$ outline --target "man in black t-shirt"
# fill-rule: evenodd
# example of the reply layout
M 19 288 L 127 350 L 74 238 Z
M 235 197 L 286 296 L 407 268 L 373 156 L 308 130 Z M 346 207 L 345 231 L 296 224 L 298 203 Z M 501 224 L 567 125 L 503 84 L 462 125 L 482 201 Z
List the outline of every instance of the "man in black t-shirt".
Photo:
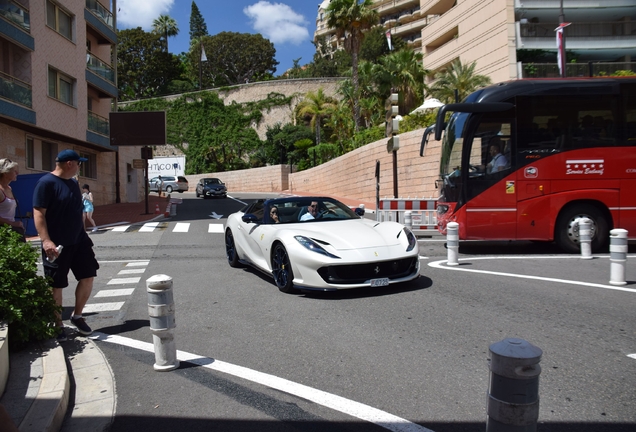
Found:
M 74 177 L 79 171 L 81 163 L 87 161 L 72 150 L 68 149 L 58 153 L 55 170 L 41 177 L 34 190 L 33 202 L 35 226 L 42 242 L 43 273 L 53 279 L 52 285 L 54 300 L 61 308 L 63 298 L 62 289 L 68 286 L 68 273 L 71 269 L 78 282 L 75 293 L 75 305 L 71 320 L 81 334 L 89 335 L 93 332 L 82 316 L 82 311 L 91 294 L 94 278 L 99 267 L 93 249 L 93 243 L 84 230 L 82 196 L 79 186 Z M 60 314 L 56 324 L 59 328 L 58 341 L 67 340 Z M 57 250 L 58 246 L 63 246 L 62 251 Z

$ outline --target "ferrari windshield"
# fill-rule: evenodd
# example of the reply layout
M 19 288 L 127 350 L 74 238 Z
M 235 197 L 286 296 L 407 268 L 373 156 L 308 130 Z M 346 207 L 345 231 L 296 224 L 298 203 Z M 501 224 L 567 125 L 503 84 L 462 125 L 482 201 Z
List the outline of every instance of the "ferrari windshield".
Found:
M 458 177 L 460 172 L 464 129 L 466 121 L 470 114 L 468 113 L 453 113 L 446 127 L 442 142 L 440 169 L 440 174 L 442 178 L 450 179 L 454 177 Z
M 335 220 L 340 220 L 359 219 L 360 217 L 346 205 L 332 198 L 322 197 L 293 197 L 269 200 L 264 203 L 264 210 L 263 214 L 265 223 L 305 223 Z

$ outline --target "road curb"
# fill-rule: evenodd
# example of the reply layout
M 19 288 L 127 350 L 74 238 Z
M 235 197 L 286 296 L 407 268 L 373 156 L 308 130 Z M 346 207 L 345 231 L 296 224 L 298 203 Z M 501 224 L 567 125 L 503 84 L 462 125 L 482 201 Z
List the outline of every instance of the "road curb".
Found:
M 41 343 L 42 355 L 42 378 L 38 393 L 26 414 L 19 427 L 21 432 L 60 431 L 68 406 L 71 387 L 64 353 L 63 349 L 57 341 L 49 340 Z

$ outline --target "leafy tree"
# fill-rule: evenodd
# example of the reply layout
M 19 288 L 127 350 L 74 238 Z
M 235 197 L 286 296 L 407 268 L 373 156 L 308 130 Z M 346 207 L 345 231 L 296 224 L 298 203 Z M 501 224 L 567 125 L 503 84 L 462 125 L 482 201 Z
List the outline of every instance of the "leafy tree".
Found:
M 329 115 L 329 110 L 335 108 L 337 102 L 332 98 L 325 95 L 323 89 L 319 88 L 317 92 L 310 91 L 305 95 L 305 99 L 299 103 L 296 109 L 297 111 L 297 115 L 304 118 L 309 117 L 310 119 L 310 126 L 316 131 L 316 137 L 315 144 L 321 144 L 321 137 L 322 119 Z
M 313 131 L 309 128 L 303 125 L 294 125 L 290 123 L 283 125 L 278 123 L 273 126 L 267 126 L 266 139 L 262 146 L 266 149 L 267 157 L 267 163 L 272 164 L 283 164 L 293 162 L 298 163 L 302 156 L 297 152 L 294 144 L 300 141 L 309 139 L 313 144 Z
M 170 82 L 179 78 L 180 69 L 177 57 L 165 51 L 160 35 L 146 32 L 139 28 L 118 31 L 118 55 L 117 62 L 118 83 L 121 101 L 155 96 L 165 93 Z
M 168 52 L 168 38 L 176 36 L 179 32 L 176 21 L 171 17 L 167 15 L 161 15 L 153 21 L 153 30 L 154 32 L 163 36 L 165 41 L 165 51 Z
M 354 122 L 356 131 L 358 130 L 360 122 L 360 116 L 358 80 L 358 57 L 365 30 L 369 29 L 379 21 L 379 16 L 377 12 L 371 8 L 373 2 L 370 0 L 332 0 L 327 8 L 327 26 L 336 30 L 336 36 L 339 38 L 344 37 L 344 48 L 351 55 L 352 65 L 353 100 L 354 112 Z
M 407 48 L 407 43 L 400 37 L 392 37 L 392 50 L 389 50 L 385 30 L 382 26 L 376 26 L 367 31 L 361 45 L 359 56 L 360 60 L 364 60 L 372 62 L 377 62 L 379 58 L 390 53 L 402 50 Z
M 202 65 L 203 71 L 202 83 L 203 87 L 214 87 L 241 84 L 252 81 L 261 81 L 272 77 L 275 72 L 278 63 L 275 59 L 276 51 L 273 44 L 259 34 L 254 34 L 227 32 L 222 32 L 216 35 L 203 37 L 202 41 L 208 60 Z M 189 58 L 192 65 L 197 65 L 200 60 L 200 50 L 191 47 Z M 197 66 L 194 70 L 199 71 Z M 197 77 L 194 81 L 198 81 Z
M 332 132 L 330 137 L 339 147 L 340 154 L 343 154 L 352 149 L 348 144 L 355 133 L 355 127 L 351 113 L 351 108 L 346 100 L 342 100 L 336 107 L 331 110 L 327 119 L 326 125 Z
M 388 96 L 392 89 L 398 93 L 399 97 L 400 114 L 405 115 L 415 108 L 420 105 L 423 98 L 424 88 L 424 77 L 426 73 L 422 65 L 422 54 L 409 49 L 392 52 L 380 58 L 377 70 L 378 83 L 382 94 Z
M 440 72 L 435 75 L 435 81 L 428 91 L 431 96 L 446 104 L 455 102 L 455 90 L 458 90 L 458 100 L 462 100 L 478 89 L 488 85 L 492 82 L 488 76 L 480 75 L 475 74 L 476 61 L 468 65 L 463 65 L 458 58 L 446 69 Z
M 190 25 L 190 31 L 189 33 L 191 42 L 194 39 L 198 39 L 208 35 L 207 26 L 195 2 L 193 1 L 191 6 Z

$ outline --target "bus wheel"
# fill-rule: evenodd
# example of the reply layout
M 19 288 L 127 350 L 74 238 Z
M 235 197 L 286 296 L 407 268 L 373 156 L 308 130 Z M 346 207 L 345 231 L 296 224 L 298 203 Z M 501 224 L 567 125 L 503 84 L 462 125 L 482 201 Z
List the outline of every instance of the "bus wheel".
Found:
M 591 205 L 579 204 L 567 208 L 562 211 L 557 220 L 556 226 L 555 239 L 558 245 L 565 251 L 569 253 L 580 253 L 580 247 L 578 221 L 585 217 L 592 219 L 592 242 L 591 247 L 593 252 L 597 252 L 606 247 L 608 240 L 609 233 L 608 224 L 606 217 L 598 208 Z

